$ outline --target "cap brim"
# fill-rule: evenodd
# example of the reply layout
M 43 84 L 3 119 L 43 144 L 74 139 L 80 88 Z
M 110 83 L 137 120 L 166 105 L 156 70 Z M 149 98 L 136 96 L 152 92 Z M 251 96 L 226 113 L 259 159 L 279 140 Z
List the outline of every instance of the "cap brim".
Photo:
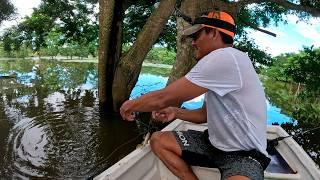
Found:
M 182 35 L 187 36 L 191 35 L 195 33 L 204 27 L 202 24 L 196 24 L 192 26 L 184 30 L 183 29 Z

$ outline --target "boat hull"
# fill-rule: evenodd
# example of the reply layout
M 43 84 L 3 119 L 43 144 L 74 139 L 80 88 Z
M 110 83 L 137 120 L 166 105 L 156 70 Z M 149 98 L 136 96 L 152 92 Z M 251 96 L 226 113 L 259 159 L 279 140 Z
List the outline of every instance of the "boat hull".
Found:
M 152 152 L 149 144 L 146 145 L 135 150 L 115 164 L 94 178 L 96 180 L 170 180 L 178 180 L 178 178 L 171 173 L 166 167 Z M 301 147 L 290 137 L 280 141 L 278 146 L 276 147 L 279 157 L 271 157 L 272 161 L 264 173 L 266 179 L 301 179 L 316 180 L 320 179 L 320 172 L 317 166 Z M 207 129 L 206 124 L 196 124 L 185 122 L 181 120 L 175 120 L 161 131 L 184 130 L 192 129 L 201 131 Z M 193 166 L 192 168 L 199 179 L 204 180 L 216 180 L 220 179 L 220 173 L 218 169 Z M 288 134 L 279 126 L 268 126 L 268 139 L 273 139 L 279 137 L 288 136 Z M 282 159 L 285 165 L 278 163 L 278 158 Z M 282 166 L 289 166 L 283 169 Z

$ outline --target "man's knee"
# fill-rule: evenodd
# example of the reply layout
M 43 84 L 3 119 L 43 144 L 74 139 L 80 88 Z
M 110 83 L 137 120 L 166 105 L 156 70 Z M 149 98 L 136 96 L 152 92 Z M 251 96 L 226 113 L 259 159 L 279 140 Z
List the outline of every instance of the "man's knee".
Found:
M 249 180 L 251 179 L 245 176 L 235 175 L 237 176 L 232 176 L 227 178 L 227 180 Z
M 161 147 L 161 136 L 162 132 L 154 132 L 151 137 L 150 140 L 150 145 L 152 150 L 154 151 L 159 148 L 160 145 Z
M 170 132 L 164 132 L 158 131 L 153 133 L 150 139 L 150 143 L 152 150 L 155 150 L 159 148 L 164 148 L 165 143 L 169 141 L 168 138 L 168 136 L 166 134 Z
M 158 131 L 160 132 L 154 132 L 151 137 L 150 140 L 150 144 L 152 151 L 156 153 L 156 154 L 162 150 L 168 150 L 173 152 L 177 154 L 181 154 L 181 150 L 172 132 L 164 132 Z

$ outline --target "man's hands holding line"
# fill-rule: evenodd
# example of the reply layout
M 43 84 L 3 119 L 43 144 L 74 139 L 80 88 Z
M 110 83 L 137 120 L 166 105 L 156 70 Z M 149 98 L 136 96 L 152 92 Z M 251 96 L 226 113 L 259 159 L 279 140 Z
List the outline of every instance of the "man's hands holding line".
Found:
M 175 107 L 168 107 L 163 109 L 155 111 L 152 111 L 152 117 L 155 121 L 164 122 L 168 122 L 173 120 L 176 119 L 177 111 Z M 134 121 L 136 117 L 135 118 L 136 114 L 135 112 L 132 108 L 132 107 L 134 104 L 134 100 L 129 100 L 125 102 L 124 102 L 122 106 L 120 108 L 120 113 L 124 121 L 125 120 L 130 121 Z
M 177 113 L 177 112 L 175 107 L 168 107 L 157 111 L 153 111 L 152 114 L 152 118 L 157 121 L 162 122 L 169 122 L 175 119 L 176 119 Z
M 120 108 L 120 113 L 124 121 L 125 120 L 130 121 L 134 121 L 135 119 L 135 113 L 132 108 L 133 104 L 134 104 L 134 100 L 128 100 L 124 102 Z

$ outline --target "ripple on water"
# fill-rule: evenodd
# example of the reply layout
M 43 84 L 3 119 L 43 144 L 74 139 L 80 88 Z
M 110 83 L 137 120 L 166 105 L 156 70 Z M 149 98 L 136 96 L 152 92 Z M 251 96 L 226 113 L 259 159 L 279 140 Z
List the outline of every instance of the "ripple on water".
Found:
M 95 165 L 103 159 L 106 155 L 104 151 L 101 151 L 101 134 L 100 115 L 97 107 L 77 107 L 73 109 L 69 108 L 56 108 L 52 111 L 48 110 L 41 115 L 30 118 L 21 112 L 15 112 L 16 116 L 14 116 L 15 125 L 10 130 L 8 141 L 8 150 L 6 150 L 5 166 L 6 168 L 3 172 L 10 177 L 18 179 L 41 178 L 78 177 L 82 177 L 87 176 L 89 170 L 97 168 Z
M 21 177 L 25 176 L 28 177 L 30 176 L 35 177 L 42 177 L 46 174 L 43 174 L 43 167 L 46 161 L 46 155 L 44 151 L 44 147 L 48 142 L 46 136 L 42 127 L 40 127 L 34 123 L 33 119 L 29 118 L 24 118 L 15 125 L 11 131 L 9 138 L 9 143 L 12 149 L 11 153 L 12 162 L 14 162 L 11 166 L 14 176 Z

